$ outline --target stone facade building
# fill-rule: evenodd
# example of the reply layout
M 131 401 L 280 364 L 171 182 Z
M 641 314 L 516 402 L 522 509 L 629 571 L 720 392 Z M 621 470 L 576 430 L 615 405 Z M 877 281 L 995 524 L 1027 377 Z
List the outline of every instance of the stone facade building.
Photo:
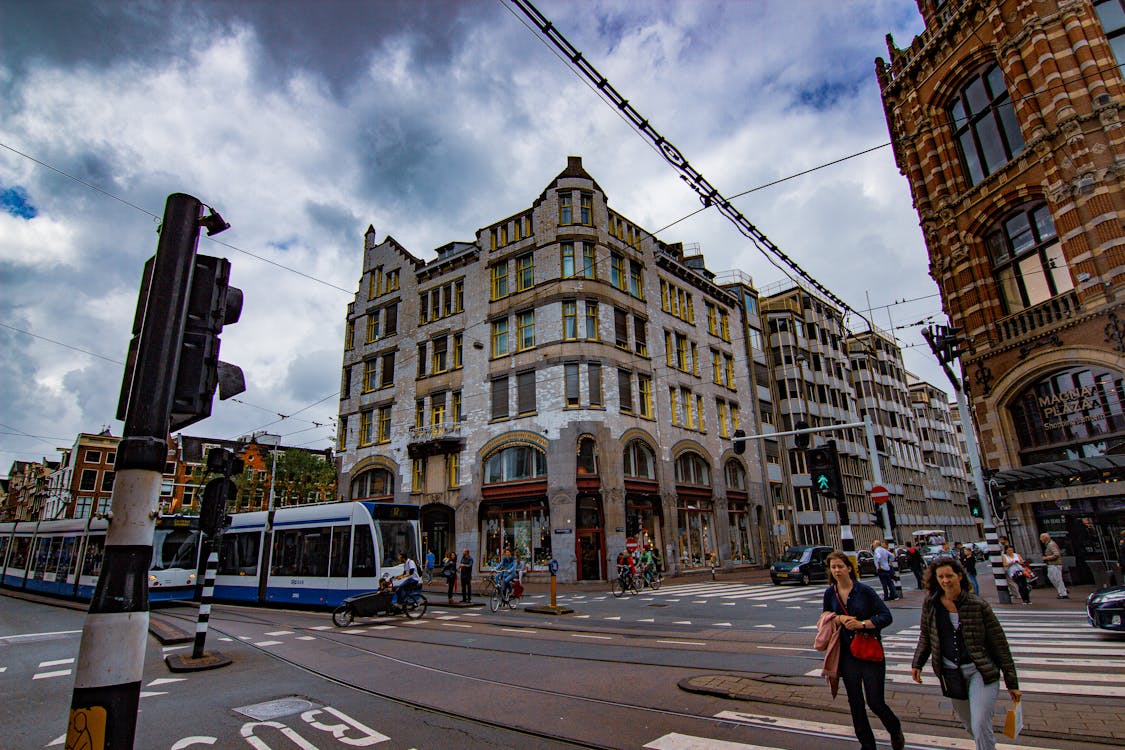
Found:
M 1040 530 L 1060 541 L 1073 575 L 1095 573 L 1112 554 L 1112 541 L 1125 523 L 1125 500 L 1119 480 L 1125 473 L 1125 386 L 1122 366 L 1125 344 L 1125 135 L 1121 117 L 1125 98 L 1125 11 L 1120 0 L 918 0 L 926 29 L 904 50 L 888 38 L 889 60 L 876 59 L 876 70 L 899 168 L 908 180 L 945 311 L 964 338 L 960 359 L 969 382 L 984 465 L 994 472 L 992 490 L 1011 493 L 1006 530 L 1021 549 L 1036 555 Z
M 738 428 L 756 434 L 754 402 L 739 296 L 717 284 L 698 258 L 661 242 L 614 209 L 578 157 L 571 157 L 565 168 L 528 207 L 478 230 L 473 241 L 446 244 L 426 263 L 388 236 L 378 241 L 373 227 L 365 235 L 362 279 L 348 311 L 339 420 L 340 493 L 347 498 L 420 504 L 425 546 L 438 553 L 468 548 L 481 568 L 498 561 L 504 547 L 511 547 L 534 575 L 556 558 L 561 581 L 614 578 L 613 560 L 630 539 L 655 549 L 671 571 L 743 564 L 762 559 L 760 528 L 766 513 L 760 446 L 750 442 L 744 455 L 735 454 L 730 438 Z

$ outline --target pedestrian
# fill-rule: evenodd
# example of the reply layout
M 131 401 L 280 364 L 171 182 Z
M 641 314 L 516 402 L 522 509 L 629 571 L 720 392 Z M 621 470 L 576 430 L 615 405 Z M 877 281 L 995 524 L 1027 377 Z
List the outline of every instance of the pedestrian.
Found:
M 1069 599 L 1069 594 L 1063 578 L 1062 553 L 1057 543 L 1052 539 L 1048 533 L 1042 533 L 1039 538 L 1041 543 L 1044 544 L 1043 560 L 1046 565 L 1047 576 L 1051 583 L 1056 587 L 1058 599 Z
M 969 593 L 967 575 L 959 562 L 950 558 L 938 558 L 929 565 L 925 575 L 927 594 L 922 607 L 919 639 L 912 660 L 912 680 L 921 684 L 923 665 L 929 660 L 941 683 L 943 695 L 949 698 L 964 727 L 974 739 L 976 750 L 995 750 L 996 744 L 993 727 L 993 713 L 999 690 L 999 680 L 1002 675 L 1012 701 L 1017 704 L 1021 697 L 1014 661 L 1001 624 L 989 604 L 981 598 Z
M 884 601 L 893 601 L 896 597 L 893 573 L 891 566 L 892 555 L 880 540 L 875 540 L 872 545 L 875 568 L 882 587 Z
M 911 543 L 907 551 L 906 559 L 907 565 L 913 574 L 916 580 L 916 586 L 918 590 L 923 590 L 923 560 L 921 552 L 915 544 Z
M 1019 596 L 1019 592 L 1014 580 L 1008 576 L 1005 569 L 1005 581 L 1009 594 L 1009 598 L 1013 601 Z M 998 536 L 998 547 L 1001 552 L 1001 560 L 1003 563 L 1003 553 L 1011 544 L 1007 537 L 1003 536 Z
M 432 580 L 432 576 L 435 568 L 435 555 L 432 548 L 428 548 L 424 560 L 424 566 L 426 574 L 426 580 Z
M 464 548 L 459 564 L 461 587 L 462 603 L 471 603 L 472 599 L 472 575 L 474 571 L 474 561 L 470 554 L 469 548 Z
M 836 672 L 844 683 L 856 737 L 861 743 L 861 750 L 876 750 L 876 742 L 867 713 L 867 706 L 877 715 L 890 735 L 892 750 L 901 750 L 906 746 L 900 720 L 885 701 L 886 664 L 881 645 L 881 630 L 892 623 L 893 618 L 888 608 L 873 589 L 859 581 L 852 563 L 843 552 L 833 551 L 826 556 L 831 582 L 824 592 L 822 611 L 834 613 L 839 630 L 839 661 Z M 877 662 L 873 653 L 864 653 L 864 646 L 877 651 Z
M 441 573 L 445 580 L 447 585 L 447 597 L 449 605 L 453 603 L 453 599 L 454 589 L 457 577 L 457 559 L 455 551 L 451 550 L 443 557 L 443 565 Z
M 1016 552 L 1013 546 L 1009 545 L 1004 548 L 1004 552 L 1001 558 L 1007 577 L 1014 582 L 1025 605 L 1031 605 L 1029 577 L 1030 571 L 1024 558 Z
M 972 547 L 965 547 L 958 541 L 955 546 L 956 552 L 954 559 L 961 563 L 972 586 L 973 594 L 979 596 L 980 591 L 977 573 L 975 552 Z

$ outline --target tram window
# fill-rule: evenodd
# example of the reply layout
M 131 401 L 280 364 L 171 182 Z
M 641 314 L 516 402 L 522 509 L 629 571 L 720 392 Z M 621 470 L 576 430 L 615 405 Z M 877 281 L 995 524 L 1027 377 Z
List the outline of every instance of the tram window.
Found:
M 351 531 L 351 526 L 338 526 L 332 528 L 332 541 L 329 577 L 348 577 L 348 565 Z
M 330 527 L 284 531 L 276 533 L 273 554 L 273 561 L 270 575 L 319 577 L 327 575 L 330 532 Z
M 26 569 L 31 543 L 31 537 L 20 537 L 15 539 L 11 559 L 9 562 L 9 567 L 19 569 Z
M 0 537 L 0 570 L 2 570 L 5 565 L 5 556 L 7 551 L 9 540 L 9 536 Z
M 105 537 L 101 535 L 89 537 L 86 552 L 83 559 L 82 576 L 99 576 L 101 571 L 104 549 Z
M 71 571 L 73 557 L 77 538 L 73 537 L 62 538 L 58 554 L 56 572 L 58 578 L 61 580 L 65 579 Z
M 374 577 L 376 573 L 375 564 L 375 550 L 372 536 L 366 526 L 357 527 L 354 542 L 352 564 L 352 577 Z
M 200 532 L 188 529 L 158 529 L 154 534 L 153 554 L 151 570 L 164 570 L 174 568 L 181 568 L 196 569 Z
M 418 557 L 414 524 L 410 522 L 382 520 L 378 522 L 384 565 L 399 565 L 399 553 L 404 553 L 417 563 Z
M 38 579 L 42 579 L 50 561 L 52 543 L 56 540 L 53 538 L 38 538 L 36 541 L 35 551 L 33 557 L 33 569 L 34 577 Z
M 222 534 L 217 574 L 228 575 L 257 576 L 258 572 L 258 562 L 261 536 L 259 532 L 247 533 L 228 533 Z
M 68 578 L 74 577 L 77 571 L 80 558 L 80 538 L 76 538 L 71 549 L 68 567 Z

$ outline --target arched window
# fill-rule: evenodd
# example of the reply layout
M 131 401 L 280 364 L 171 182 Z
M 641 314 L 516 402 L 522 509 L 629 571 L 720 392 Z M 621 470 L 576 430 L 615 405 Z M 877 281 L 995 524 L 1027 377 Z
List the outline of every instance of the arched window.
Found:
M 975 185 L 1010 161 L 1024 149 L 1024 142 L 999 65 L 993 64 L 979 70 L 965 82 L 948 110 L 951 123 L 961 156 L 962 164 L 970 184 Z
M 1046 203 L 1034 203 L 1020 208 L 995 224 L 986 235 L 985 239 L 1006 311 L 1013 312 L 1038 304 L 1073 288 L 1073 282 Z
M 393 499 L 394 491 L 393 475 L 388 470 L 381 468 L 376 468 L 364 472 L 351 481 L 351 500 L 380 499 Z
M 578 445 L 576 474 L 581 475 L 598 475 L 597 454 L 597 449 L 595 440 L 590 437 L 582 437 L 579 441 Z
M 724 471 L 725 481 L 727 489 L 738 490 L 746 490 L 746 477 L 745 470 L 739 462 L 734 460 L 730 460 L 725 464 Z
M 655 457 L 651 448 L 641 440 L 632 440 L 626 447 L 624 453 L 624 476 L 629 477 L 656 480 L 655 468 Z
M 697 454 L 688 452 L 681 455 L 675 460 L 675 481 L 679 484 L 706 486 L 710 484 L 710 474 L 708 464 Z
M 485 461 L 484 480 L 485 484 L 541 478 L 546 476 L 546 461 L 544 453 L 530 446 L 509 446 L 493 454 Z

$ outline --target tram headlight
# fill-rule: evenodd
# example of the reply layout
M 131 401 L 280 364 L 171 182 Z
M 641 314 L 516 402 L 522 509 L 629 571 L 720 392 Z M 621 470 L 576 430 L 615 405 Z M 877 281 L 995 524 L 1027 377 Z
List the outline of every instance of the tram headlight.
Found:
M 158 579 L 156 575 L 154 575 L 150 574 L 149 578 L 149 582 L 150 586 L 153 586 L 158 585 Z

